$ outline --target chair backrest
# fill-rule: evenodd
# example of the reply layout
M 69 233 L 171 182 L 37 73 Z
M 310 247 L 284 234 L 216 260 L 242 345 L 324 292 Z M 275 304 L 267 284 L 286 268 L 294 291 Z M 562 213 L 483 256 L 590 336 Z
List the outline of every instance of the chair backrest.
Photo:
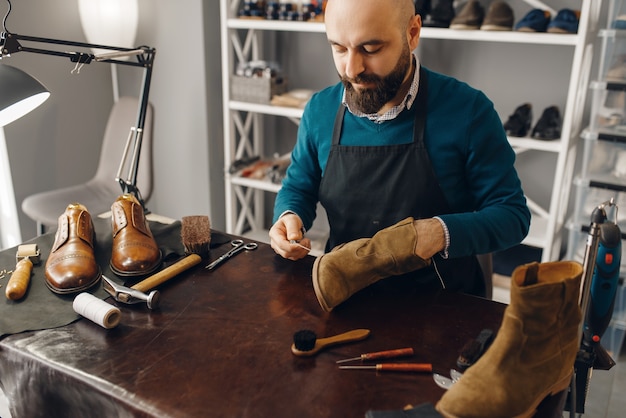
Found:
M 118 101 L 114 104 L 110 112 L 103 139 L 97 171 L 89 183 L 98 183 L 111 190 L 115 190 L 121 194 L 121 188 L 115 180 L 120 163 L 131 128 L 136 126 L 139 107 L 139 99 L 134 97 L 120 97 Z M 148 200 L 151 194 L 153 186 L 152 130 L 153 126 L 153 107 L 149 104 L 147 109 L 142 139 L 140 161 L 137 173 L 137 186 L 144 200 Z M 122 173 L 123 179 L 127 176 L 128 170 L 126 167 Z M 126 160 L 130 162 L 132 154 Z M 133 153 L 131 148 L 128 153 Z

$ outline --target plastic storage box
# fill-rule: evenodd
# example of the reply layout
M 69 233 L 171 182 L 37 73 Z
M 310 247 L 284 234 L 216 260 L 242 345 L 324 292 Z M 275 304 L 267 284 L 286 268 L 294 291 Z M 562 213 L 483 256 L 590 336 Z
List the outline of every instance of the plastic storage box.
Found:
M 590 123 L 590 131 L 612 135 L 621 135 L 626 137 L 626 81 L 623 83 L 611 83 L 604 81 L 594 81 L 589 84 L 592 91 L 592 109 Z
M 601 344 L 611 355 L 614 360 L 616 360 L 620 353 L 626 331 L 626 290 L 621 283 L 617 288 L 615 303 L 612 318 L 607 329 L 601 339 Z
M 584 131 L 581 136 L 584 138 L 584 149 L 582 165 L 582 172 L 584 176 L 598 182 L 619 185 L 626 185 L 626 136 L 603 133 Z M 623 202 L 626 204 L 626 198 Z

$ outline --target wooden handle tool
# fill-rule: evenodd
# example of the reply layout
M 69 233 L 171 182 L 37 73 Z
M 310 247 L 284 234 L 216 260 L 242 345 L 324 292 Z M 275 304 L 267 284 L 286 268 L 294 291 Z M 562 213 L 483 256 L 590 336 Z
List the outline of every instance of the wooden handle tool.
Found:
M 202 257 L 197 254 L 190 254 L 166 268 L 153 275 L 134 285 L 130 288 L 143 292 L 147 292 L 181 273 L 198 264 L 202 261 Z
M 371 330 L 365 329 L 357 329 L 330 337 L 315 339 L 315 342 L 312 348 L 308 350 L 296 348 L 296 343 L 292 344 L 291 349 L 292 353 L 298 356 L 311 356 L 317 353 L 321 350 L 327 347 L 338 344 L 363 340 L 369 336 Z
M 28 288 L 33 267 L 33 264 L 28 256 L 20 260 L 16 265 L 16 267 L 11 276 L 7 284 L 5 293 L 7 298 L 11 300 L 19 300 L 24 296 Z
M 383 363 L 385 364 L 367 365 L 343 366 L 339 366 L 340 369 L 374 369 L 377 371 L 386 371 L 409 372 L 417 372 L 428 373 L 432 372 L 432 364 L 428 363 Z

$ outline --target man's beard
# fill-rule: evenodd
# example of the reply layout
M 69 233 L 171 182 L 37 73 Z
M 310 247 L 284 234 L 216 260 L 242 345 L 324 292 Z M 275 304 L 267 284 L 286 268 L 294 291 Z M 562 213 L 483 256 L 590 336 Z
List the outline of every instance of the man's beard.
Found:
M 373 74 L 360 74 L 354 80 L 340 75 L 341 80 L 346 90 L 346 98 L 349 105 L 366 114 L 372 114 L 378 112 L 382 107 L 396 96 L 411 65 L 411 52 L 406 45 L 395 67 L 390 74 L 382 78 Z M 373 83 L 374 87 L 361 90 L 357 90 L 353 87 L 352 83 L 360 84 Z

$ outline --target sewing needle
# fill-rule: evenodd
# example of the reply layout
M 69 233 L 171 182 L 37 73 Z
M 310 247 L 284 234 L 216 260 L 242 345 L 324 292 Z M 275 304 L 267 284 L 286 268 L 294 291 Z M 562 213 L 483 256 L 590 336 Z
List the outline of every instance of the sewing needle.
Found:
M 335 361 L 338 364 L 352 361 L 361 360 L 370 360 L 396 357 L 409 356 L 414 354 L 413 348 L 403 348 L 397 349 L 361 354 L 359 357 L 357 357 Z

